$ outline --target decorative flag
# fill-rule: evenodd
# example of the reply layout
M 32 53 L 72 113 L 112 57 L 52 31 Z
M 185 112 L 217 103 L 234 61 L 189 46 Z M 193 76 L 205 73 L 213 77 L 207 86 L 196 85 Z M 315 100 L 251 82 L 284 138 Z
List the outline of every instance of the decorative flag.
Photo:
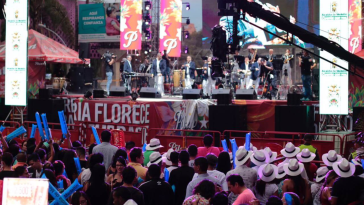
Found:
M 159 35 L 160 41 L 160 52 L 166 51 L 169 57 L 181 57 L 181 45 L 182 31 L 181 27 L 182 15 L 182 0 L 161 0 L 160 7 L 160 37 Z
M 143 22 L 142 17 L 142 9 L 143 5 L 142 0 L 121 0 L 120 15 L 120 50 L 141 50 L 142 32 L 142 26 Z M 105 23 L 108 24 L 108 21 L 113 21 L 108 16 Z

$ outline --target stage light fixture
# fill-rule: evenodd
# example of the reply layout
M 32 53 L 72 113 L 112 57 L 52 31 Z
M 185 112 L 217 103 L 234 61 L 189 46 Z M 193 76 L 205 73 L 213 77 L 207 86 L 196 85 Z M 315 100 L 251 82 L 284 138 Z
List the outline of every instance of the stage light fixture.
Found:
M 188 47 L 186 45 L 184 53 L 187 54 L 188 54 Z
M 148 52 L 146 49 L 144 52 L 147 56 Z
M 185 34 L 185 38 L 188 39 L 190 35 L 188 31 L 186 31 Z
M 145 10 L 149 11 L 151 8 L 151 2 L 149 1 L 145 1 L 145 5 L 144 3 L 145 7 Z
M 186 20 L 186 24 L 189 25 L 190 23 L 190 19 L 188 17 Z
M 186 10 L 190 10 L 190 4 L 188 2 L 186 5 Z

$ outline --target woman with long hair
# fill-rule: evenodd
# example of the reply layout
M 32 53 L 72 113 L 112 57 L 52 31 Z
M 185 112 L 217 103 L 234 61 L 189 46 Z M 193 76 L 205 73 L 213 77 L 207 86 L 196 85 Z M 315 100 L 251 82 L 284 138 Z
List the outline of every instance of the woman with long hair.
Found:
M 107 178 L 106 182 L 110 184 L 111 185 L 111 189 L 115 189 L 113 188 L 123 185 L 123 181 L 122 174 L 123 171 L 126 166 L 126 162 L 124 158 L 120 156 L 116 160 L 116 173 L 112 174 L 110 174 Z
M 229 153 L 224 151 L 220 153 L 218 157 L 218 161 L 216 170 L 221 172 L 225 174 L 226 175 L 228 171 L 230 171 L 232 169 L 232 165 Z
M 307 180 L 302 178 L 301 173 L 302 173 L 304 169 L 304 164 L 300 163 L 295 159 L 291 159 L 287 162 L 289 163 L 284 164 L 284 169 L 288 177 L 287 178 L 284 182 L 282 187 L 283 193 L 288 192 L 292 192 L 298 195 L 300 199 L 302 204 L 306 205 L 311 203 L 312 199 L 310 188 L 310 187 Z
M 105 181 L 105 169 L 104 165 L 99 164 L 95 164 L 91 169 L 91 176 L 89 180 L 85 183 L 84 190 L 92 203 L 92 204 L 99 205 L 106 205 L 111 191 L 110 186 Z
M 331 203 L 329 200 L 331 196 L 331 191 L 330 189 L 332 188 L 333 184 L 338 177 L 338 176 L 335 171 L 331 170 L 326 174 L 326 176 L 325 181 L 322 186 L 320 192 L 320 199 L 321 205 L 330 205 Z
M 206 179 L 204 180 L 203 180 L 195 187 L 193 191 L 193 195 L 187 198 L 183 203 L 183 205 L 193 205 L 193 201 L 198 201 L 198 205 L 210 205 L 209 200 L 214 196 L 216 191 L 214 183 Z
M 276 176 L 277 168 L 275 165 L 267 164 L 259 167 L 258 172 L 259 177 L 260 179 L 258 180 L 254 189 L 254 193 L 257 199 L 259 200 L 260 204 L 264 204 L 268 201 L 269 197 L 273 195 L 278 196 L 278 186 L 274 183 L 273 182 Z
M 116 166 L 116 162 L 119 157 L 123 157 L 126 162 L 127 156 L 127 152 L 123 149 L 118 149 L 114 155 L 112 159 L 112 162 L 110 166 L 107 171 L 107 174 L 108 176 L 112 174 L 116 174 L 117 173 Z
M 78 174 L 77 173 L 76 164 L 75 166 L 74 158 L 78 156 L 74 150 L 66 149 L 62 149 L 62 151 L 65 150 L 63 157 L 61 160 L 64 163 L 67 176 L 71 181 L 72 182 L 76 179 L 77 179 Z
M 59 160 L 56 160 L 53 164 L 54 171 L 56 178 L 57 182 L 59 181 L 63 181 L 63 188 L 66 189 L 71 185 L 71 181 L 67 177 L 63 175 L 65 168 L 65 166 L 63 162 Z
M 73 205 L 91 205 L 90 199 L 88 197 L 85 192 L 81 191 L 79 191 L 75 192 L 72 196 L 71 203 Z
M 79 182 L 83 185 L 86 182 L 90 179 L 91 175 L 91 170 L 94 165 L 103 163 L 104 157 L 103 159 L 103 155 L 100 153 L 94 153 L 96 154 L 92 154 L 89 159 L 88 168 L 82 171 L 81 173 L 78 177 Z

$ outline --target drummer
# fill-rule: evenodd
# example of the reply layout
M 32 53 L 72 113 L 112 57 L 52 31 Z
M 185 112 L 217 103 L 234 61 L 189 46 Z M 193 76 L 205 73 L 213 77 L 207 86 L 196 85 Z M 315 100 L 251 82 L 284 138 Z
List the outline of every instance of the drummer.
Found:
M 212 76 L 213 72 L 212 67 L 212 57 L 208 57 L 204 64 L 203 68 L 203 72 L 202 76 L 203 80 L 202 84 L 203 90 L 204 95 L 207 96 L 211 97 L 212 95 L 212 90 L 215 89 L 216 89 L 216 81 L 215 77 Z

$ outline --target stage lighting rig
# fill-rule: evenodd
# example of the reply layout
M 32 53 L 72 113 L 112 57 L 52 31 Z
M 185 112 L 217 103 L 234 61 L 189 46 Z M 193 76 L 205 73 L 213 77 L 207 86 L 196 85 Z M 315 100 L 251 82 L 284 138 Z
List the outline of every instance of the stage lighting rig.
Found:
M 151 2 L 149 0 L 144 2 L 145 8 L 145 10 L 149 11 L 151 8 Z
M 189 51 L 187 46 L 186 45 L 184 52 L 186 54 L 188 54 Z
M 150 25 L 151 21 L 151 18 L 149 12 L 145 12 L 143 15 L 143 19 L 145 23 L 145 25 Z
M 189 17 L 182 17 L 182 19 L 186 19 L 186 24 L 189 25 L 190 24 L 190 20 Z
M 190 10 L 190 3 L 188 2 L 183 3 L 181 4 L 186 4 L 186 10 Z

